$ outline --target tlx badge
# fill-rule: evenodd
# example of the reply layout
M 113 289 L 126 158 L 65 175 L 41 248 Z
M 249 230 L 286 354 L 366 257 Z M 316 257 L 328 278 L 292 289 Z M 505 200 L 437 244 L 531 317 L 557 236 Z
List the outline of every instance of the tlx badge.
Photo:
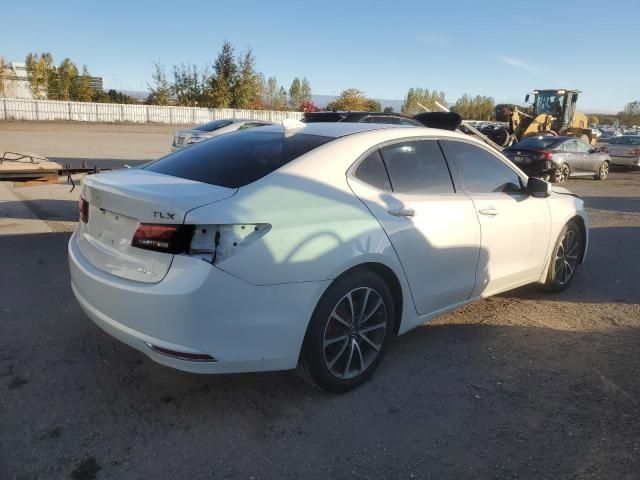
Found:
M 153 213 L 153 218 L 169 219 L 173 220 L 175 215 L 175 213 L 172 213 L 155 211 Z

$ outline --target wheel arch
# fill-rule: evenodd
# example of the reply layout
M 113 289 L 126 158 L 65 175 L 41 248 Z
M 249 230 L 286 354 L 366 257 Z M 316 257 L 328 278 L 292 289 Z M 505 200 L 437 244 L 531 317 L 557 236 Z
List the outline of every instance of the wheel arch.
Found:
M 566 223 L 572 222 L 576 223 L 579 227 L 582 235 L 583 241 L 581 245 L 580 259 L 580 265 L 584 262 L 586 251 L 588 238 L 587 235 L 587 228 L 584 219 L 580 215 L 576 215 L 569 219 Z

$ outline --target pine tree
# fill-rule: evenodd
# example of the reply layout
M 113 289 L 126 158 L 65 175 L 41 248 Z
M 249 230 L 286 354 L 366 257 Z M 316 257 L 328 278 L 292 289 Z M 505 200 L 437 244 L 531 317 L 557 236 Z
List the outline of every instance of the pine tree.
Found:
M 247 109 L 256 108 L 260 102 L 262 87 L 262 79 L 255 69 L 255 58 L 250 48 L 242 58 L 238 58 L 238 77 L 233 89 L 233 96 L 232 107 L 240 109 Z
M 299 78 L 295 77 L 290 87 L 289 92 L 289 105 L 292 110 L 298 110 L 304 101 L 304 99 L 302 96 L 301 86 L 301 82 Z
M 234 95 L 234 90 L 237 80 L 237 67 L 234 56 L 234 48 L 230 42 L 225 41 L 221 50 L 214 64 L 215 76 L 212 80 L 212 90 L 211 94 L 213 106 L 219 108 L 229 108 L 232 103 Z

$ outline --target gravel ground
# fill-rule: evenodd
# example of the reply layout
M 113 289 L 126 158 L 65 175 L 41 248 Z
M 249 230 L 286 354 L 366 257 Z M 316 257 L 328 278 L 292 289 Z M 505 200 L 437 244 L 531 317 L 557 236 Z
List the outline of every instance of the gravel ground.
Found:
M 572 180 L 566 185 L 584 198 L 591 214 L 591 245 L 588 259 L 569 290 L 554 296 L 529 286 L 470 305 L 396 339 L 372 380 L 357 390 L 337 397 L 312 390 L 290 372 L 200 377 L 162 367 L 103 333 L 84 316 L 70 291 L 65 247 L 70 233 L 63 232 L 0 237 L 0 479 L 237 478 L 241 479 L 324 478 L 505 478 L 636 479 L 640 470 L 640 262 L 640 171 L 614 171 L 608 181 Z M 30 208 L 47 222 L 71 222 L 75 200 L 55 191 L 21 190 Z

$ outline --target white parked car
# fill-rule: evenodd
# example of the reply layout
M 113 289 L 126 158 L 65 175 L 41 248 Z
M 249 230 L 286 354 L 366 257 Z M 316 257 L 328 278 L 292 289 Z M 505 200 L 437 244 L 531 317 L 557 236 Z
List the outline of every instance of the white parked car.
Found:
M 172 145 L 172 151 L 176 151 L 190 146 L 201 141 L 221 135 L 236 131 L 274 124 L 271 122 L 243 119 L 221 119 L 209 122 L 187 130 L 179 130 L 175 132 L 174 139 Z
M 73 292 L 87 315 L 107 332 L 164 365 L 191 372 L 218 373 L 297 369 L 308 382 L 330 391 L 347 391 L 364 381 L 378 366 L 391 338 L 472 301 L 535 282 L 557 291 L 567 288 L 586 253 L 588 225 L 583 202 L 569 191 L 525 175 L 503 156 L 467 135 L 443 130 L 375 124 L 335 123 L 304 124 L 294 121 L 287 126 L 265 127 L 221 136 L 167 156 L 141 168 L 87 176 L 83 181 L 80 224 L 68 243 Z

